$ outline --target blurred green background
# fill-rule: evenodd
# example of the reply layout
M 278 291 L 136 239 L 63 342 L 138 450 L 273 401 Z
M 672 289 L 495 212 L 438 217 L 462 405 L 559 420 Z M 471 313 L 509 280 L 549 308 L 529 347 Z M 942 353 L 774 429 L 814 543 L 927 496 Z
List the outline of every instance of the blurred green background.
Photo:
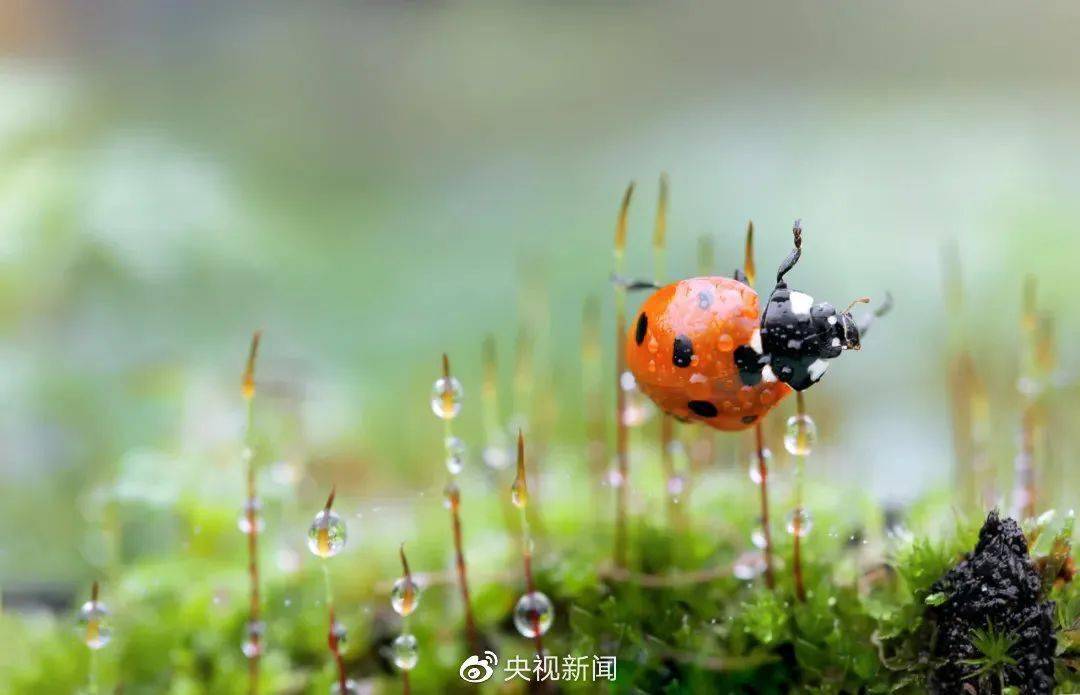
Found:
M 79 588 L 106 565 L 108 522 L 124 525 L 123 561 L 186 552 L 193 540 L 175 519 L 192 501 L 233 514 L 242 501 L 240 376 L 251 330 L 261 327 L 260 420 L 274 431 L 261 486 L 306 519 L 335 481 L 361 544 L 416 539 L 415 509 L 437 508 L 443 481 L 439 427 L 426 404 L 442 351 L 450 353 L 469 397 L 460 427 L 473 449 L 468 476 L 481 477 L 478 394 L 481 342 L 489 333 L 498 340 L 505 420 L 523 409 L 549 414 L 551 442 L 542 495 L 553 500 L 583 488 L 580 340 L 583 301 L 590 294 L 602 299 L 605 343 L 611 331 L 610 248 L 617 202 L 628 180 L 639 182 L 631 223 L 631 271 L 647 276 L 657 176 L 671 175 L 670 273 L 694 275 L 699 237 L 715 239 L 719 272 L 727 274 L 740 262 L 743 228 L 754 219 L 763 281 L 789 249 L 791 220 L 803 218 L 807 251 L 794 277 L 800 288 L 838 304 L 891 289 L 897 309 L 809 395 L 823 437 L 810 474 L 818 481 L 900 503 L 953 483 L 945 373 L 949 330 L 960 325 L 991 393 L 995 466 L 1006 469 L 1015 453 L 1018 331 L 1022 277 L 1038 276 L 1040 305 L 1056 318 L 1061 398 L 1075 413 L 1077 220 L 1080 216 L 1080 7 L 1073 3 L 717 3 L 518 3 L 152 4 L 2 4 L 0 85 L 0 584 L 8 594 L 36 587 Z M 521 332 L 532 351 L 537 400 L 513 404 L 510 371 Z M 966 302 L 960 316 L 945 310 L 942 252 L 958 249 Z M 1050 453 L 1074 484 L 1075 436 L 1060 422 Z M 721 437 L 720 464 L 743 460 L 744 438 Z M 1049 493 L 1059 504 L 1076 504 L 1076 485 Z

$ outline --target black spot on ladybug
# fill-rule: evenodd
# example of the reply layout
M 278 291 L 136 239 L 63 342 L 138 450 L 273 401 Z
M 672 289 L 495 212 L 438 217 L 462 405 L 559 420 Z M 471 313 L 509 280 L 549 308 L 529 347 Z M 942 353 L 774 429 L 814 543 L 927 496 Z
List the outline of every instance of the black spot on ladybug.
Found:
M 702 291 L 697 295 L 699 309 L 705 310 L 709 309 L 713 302 L 713 297 L 711 293 L 707 291 Z
M 643 342 L 645 337 L 648 325 L 648 320 L 646 315 L 643 311 L 639 316 L 636 327 L 635 338 L 636 343 L 640 346 Z
M 693 353 L 693 348 L 692 341 L 686 335 L 680 334 L 674 340 L 672 361 L 675 366 L 684 368 L 690 366 Z
M 698 416 L 709 418 L 714 417 L 718 414 L 718 410 L 715 405 L 707 401 L 694 400 L 687 403 L 688 408 Z
M 757 415 L 748 415 L 741 418 L 741 422 L 745 424 L 750 424 L 754 423 L 757 419 Z

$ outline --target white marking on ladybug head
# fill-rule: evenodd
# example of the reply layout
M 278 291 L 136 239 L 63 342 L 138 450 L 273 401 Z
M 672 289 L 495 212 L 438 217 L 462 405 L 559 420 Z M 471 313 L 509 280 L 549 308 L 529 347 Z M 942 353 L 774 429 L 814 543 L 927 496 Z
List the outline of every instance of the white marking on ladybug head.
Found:
M 831 343 L 833 347 L 839 347 L 840 345 L 840 339 L 838 338 L 833 338 Z
M 808 372 L 811 379 L 816 382 L 821 378 L 826 371 L 829 365 L 827 361 L 819 358 L 809 365 Z
M 764 381 L 768 383 L 776 382 L 777 379 L 770 365 L 765 365 L 762 370 L 761 374 Z
M 837 321 L 836 315 L 832 315 L 827 318 L 827 323 L 830 325 L 835 325 Z
M 809 315 L 814 300 L 810 295 L 796 291 L 791 291 L 789 299 L 792 313 L 799 315 Z
M 763 352 L 762 344 L 761 340 L 760 329 L 755 329 L 751 337 L 749 344 L 752 349 L 759 354 Z

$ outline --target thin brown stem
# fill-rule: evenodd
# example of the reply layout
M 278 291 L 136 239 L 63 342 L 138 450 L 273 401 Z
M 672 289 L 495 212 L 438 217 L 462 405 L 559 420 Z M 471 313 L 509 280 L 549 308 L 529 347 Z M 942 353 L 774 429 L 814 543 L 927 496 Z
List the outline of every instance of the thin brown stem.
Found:
M 520 512 L 521 534 L 523 567 L 527 596 L 536 592 L 532 570 L 532 541 L 526 512 L 529 498 L 525 467 L 524 439 L 522 434 L 519 430 L 517 442 L 517 460 L 515 480 L 512 487 L 512 500 Z M 543 644 L 540 629 L 539 613 L 534 613 L 532 619 L 535 645 L 538 657 L 543 657 Z
M 765 452 L 763 426 L 760 420 L 755 424 L 755 445 L 760 483 L 760 513 L 762 529 L 765 545 L 763 551 L 765 562 L 765 578 L 766 586 L 770 589 L 775 588 L 775 578 L 773 560 L 773 549 L 770 520 L 768 493 L 768 470 Z M 749 286 L 753 287 L 756 277 L 756 271 L 754 259 L 754 226 L 752 220 L 748 222 L 745 239 L 743 270 Z
M 401 671 L 402 677 L 403 695 L 411 695 L 411 687 L 409 674 L 409 670 L 403 669 Z
M 241 383 L 241 394 L 247 405 L 247 416 L 244 446 L 247 503 L 245 510 L 247 529 L 248 572 L 250 589 L 249 622 L 245 639 L 251 640 L 252 646 L 249 661 L 249 694 L 257 695 L 259 688 L 259 676 L 262 647 L 262 635 L 257 626 L 261 616 L 260 576 L 258 558 L 258 509 L 253 432 L 254 398 L 256 390 L 255 370 L 261 336 L 261 331 L 254 331 Z
M 793 545 L 793 575 L 795 594 L 798 601 L 805 602 L 806 597 L 801 556 L 801 529 L 803 513 L 803 479 L 804 456 L 798 456 L 796 461 L 795 482 L 795 503 L 792 521 Z M 797 415 L 801 417 L 806 415 L 805 401 L 803 391 L 796 391 Z
M 336 621 L 334 608 L 331 602 L 328 607 L 329 618 L 328 637 L 328 645 L 333 657 L 338 673 L 338 684 L 341 695 L 345 695 L 348 691 L 347 676 L 346 669 L 340 647 L 340 642 L 336 626 Z
M 460 515 L 460 490 L 452 480 L 447 489 L 447 495 L 450 505 L 457 577 L 464 608 L 466 636 L 469 645 L 475 652 L 479 646 L 478 636 L 471 604 L 466 565 L 463 549 Z
M 626 368 L 623 344 L 625 337 L 626 290 L 620 283 L 615 283 L 615 368 L 616 408 L 616 452 L 618 471 L 618 485 L 616 491 L 616 515 L 614 549 L 615 566 L 624 567 L 627 561 L 627 518 L 629 474 L 628 429 L 624 420 L 625 394 L 621 384 L 622 375 Z M 614 269 L 617 276 L 622 276 L 627 229 L 627 214 L 634 187 L 631 182 L 624 195 L 617 220 L 614 250 Z
M 770 522 L 768 491 L 768 468 L 765 453 L 763 427 L 760 422 L 755 427 L 755 435 L 756 451 L 760 481 L 760 516 L 765 546 L 763 550 L 765 562 L 765 578 L 766 586 L 770 589 L 775 588 L 775 580 L 773 562 L 773 549 Z

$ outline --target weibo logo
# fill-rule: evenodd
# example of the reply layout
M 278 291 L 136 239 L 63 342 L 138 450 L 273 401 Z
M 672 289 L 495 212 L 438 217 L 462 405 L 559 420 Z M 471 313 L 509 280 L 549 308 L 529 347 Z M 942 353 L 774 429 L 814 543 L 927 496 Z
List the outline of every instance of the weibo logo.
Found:
M 493 673 L 493 667 L 498 666 L 498 658 L 496 654 L 490 651 L 485 651 L 483 657 L 477 655 L 473 655 L 467 658 L 462 664 L 459 670 L 459 675 L 464 681 L 472 683 L 483 683 L 492 677 Z

